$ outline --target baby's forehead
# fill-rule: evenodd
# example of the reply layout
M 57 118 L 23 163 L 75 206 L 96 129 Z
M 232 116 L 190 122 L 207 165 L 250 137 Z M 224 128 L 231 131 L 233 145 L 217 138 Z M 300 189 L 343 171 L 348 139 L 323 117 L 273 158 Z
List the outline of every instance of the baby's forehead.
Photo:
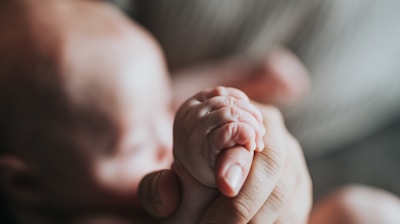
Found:
M 20 40 L 13 40 L 15 45 L 28 43 L 28 48 L 16 52 L 12 45 L 0 54 L 1 59 L 12 58 L 12 65 L 8 65 L 9 70 L 0 71 L 0 102 L 5 109 L 1 111 L 2 118 L 0 124 L 4 120 L 7 127 L 16 127 L 15 135 L 20 138 L 21 129 L 27 130 L 26 136 L 32 136 L 32 132 L 39 123 L 41 127 L 49 127 L 45 130 L 63 130 L 65 134 L 84 132 L 93 136 L 116 134 L 121 131 L 121 125 L 127 114 L 133 114 L 136 110 L 149 111 L 136 104 L 145 94 L 149 95 L 154 88 L 159 88 L 157 82 L 166 77 L 157 75 L 153 76 L 149 73 L 159 73 L 163 64 L 160 50 L 151 37 L 139 27 L 132 24 L 118 12 L 113 9 L 104 9 L 98 17 L 74 16 L 75 21 L 65 20 L 61 15 L 52 20 L 42 18 L 35 26 L 36 32 L 29 33 Z M 11 57 L 3 52 L 14 53 Z M 83 13 L 89 15 L 89 10 Z M 46 32 L 39 32 L 45 28 Z M 153 77 L 149 82 L 148 77 Z
M 20 94 L 25 94 L 26 101 L 45 100 L 46 96 L 61 98 L 79 104 L 97 105 L 106 110 L 113 107 L 117 107 L 117 99 L 126 93 L 129 88 L 146 86 L 151 89 L 154 85 L 149 85 L 146 79 L 152 73 L 163 72 L 161 68 L 156 71 L 149 71 L 149 69 L 164 66 L 163 60 L 160 49 L 151 36 L 141 28 L 126 18 L 118 10 L 104 4 L 98 7 L 85 7 L 80 5 L 85 5 L 84 1 L 79 1 L 77 5 L 71 4 L 68 9 L 58 7 L 56 2 L 53 8 L 48 5 L 29 10 L 29 14 L 34 21 L 26 21 L 25 26 L 33 25 L 32 29 L 24 29 L 24 25 L 19 26 L 24 35 L 20 42 L 14 39 L 7 52 L 16 53 L 13 57 L 13 65 L 9 65 L 10 71 L 6 78 L 8 83 L 4 82 L 2 84 L 11 86 L 16 85 Z M 29 45 L 22 52 L 21 48 L 16 52 L 12 46 L 17 46 L 22 43 Z M 51 21 L 43 12 L 50 7 Z M 3 51 L 4 59 L 8 58 Z M 159 76 L 160 80 L 166 77 Z

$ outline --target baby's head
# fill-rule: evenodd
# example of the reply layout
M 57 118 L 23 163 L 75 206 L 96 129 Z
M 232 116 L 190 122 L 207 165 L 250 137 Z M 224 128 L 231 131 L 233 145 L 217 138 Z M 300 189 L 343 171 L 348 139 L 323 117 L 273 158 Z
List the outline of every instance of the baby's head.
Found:
M 0 113 L 0 184 L 15 208 L 22 210 L 29 208 L 68 212 L 127 210 L 135 209 L 135 194 L 140 180 L 147 172 L 167 167 L 171 164 L 172 126 L 172 115 L 170 110 L 170 96 L 166 70 L 160 50 L 151 37 L 139 27 L 132 24 L 116 10 L 102 2 L 88 1 L 55 1 L 50 4 L 36 4 L 33 0 L 28 3 L 12 6 L 9 14 L 2 14 L 0 21 L 10 21 L 12 12 L 16 18 L 13 25 L 0 24 L 2 36 L 0 42 L 0 103 L 2 108 Z

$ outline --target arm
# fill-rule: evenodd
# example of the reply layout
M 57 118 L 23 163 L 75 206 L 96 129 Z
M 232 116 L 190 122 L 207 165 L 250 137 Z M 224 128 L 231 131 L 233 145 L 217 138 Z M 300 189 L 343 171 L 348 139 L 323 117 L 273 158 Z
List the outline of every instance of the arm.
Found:
M 300 60 L 294 53 L 282 47 L 278 47 L 270 52 L 267 57 L 263 60 L 255 62 L 243 57 L 233 57 L 190 67 L 175 71 L 172 75 L 175 106 L 179 106 L 186 98 L 203 89 L 221 85 L 234 87 L 243 91 L 252 99 L 265 104 L 271 104 L 279 106 L 287 106 L 299 102 L 304 95 L 309 90 L 310 81 L 308 72 Z

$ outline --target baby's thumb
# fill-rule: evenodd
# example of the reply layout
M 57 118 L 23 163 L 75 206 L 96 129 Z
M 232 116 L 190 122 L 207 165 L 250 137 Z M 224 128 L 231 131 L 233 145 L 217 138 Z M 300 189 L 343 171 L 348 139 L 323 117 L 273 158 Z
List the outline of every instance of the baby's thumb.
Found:
M 181 199 L 181 195 L 179 182 L 178 178 L 174 172 L 170 170 L 161 170 L 149 174 L 144 177 L 141 182 L 139 186 L 138 195 L 140 205 L 152 216 L 156 218 L 167 217 L 173 214 L 178 207 Z
M 255 151 L 249 150 L 242 146 L 236 146 L 231 148 L 223 150 L 219 155 L 217 160 L 215 172 L 216 172 L 216 180 L 218 188 L 222 194 L 228 197 L 232 197 L 236 196 L 239 192 L 248 175 L 252 162 Z

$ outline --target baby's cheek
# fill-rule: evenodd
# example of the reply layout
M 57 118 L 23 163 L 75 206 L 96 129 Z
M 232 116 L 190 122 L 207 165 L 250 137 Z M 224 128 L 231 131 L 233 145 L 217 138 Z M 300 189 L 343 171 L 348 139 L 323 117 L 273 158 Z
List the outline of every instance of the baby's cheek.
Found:
M 127 166 L 122 166 L 122 164 L 115 161 L 103 161 L 98 167 L 96 174 L 96 178 L 99 184 L 105 188 L 114 191 L 121 192 L 125 192 L 133 190 L 132 187 L 137 185 L 139 173 L 138 172 L 133 165 L 131 167 Z M 129 171 L 125 170 L 129 168 Z M 126 186 L 130 186 L 129 188 Z
M 141 179 L 147 174 L 156 170 L 162 169 L 169 168 L 170 161 L 166 159 L 161 163 L 156 157 L 154 150 L 141 150 L 141 152 L 128 154 L 120 155 L 114 158 L 103 159 L 102 161 L 99 161 L 96 167 L 94 176 L 100 186 L 106 189 L 120 193 L 127 193 L 136 192 L 136 191 Z
M 153 126 L 155 135 L 153 139 L 157 140 L 158 144 L 160 144 L 164 147 L 168 148 L 168 149 L 172 154 L 173 134 L 173 114 L 169 112 L 165 112 L 157 116 L 154 120 Z

